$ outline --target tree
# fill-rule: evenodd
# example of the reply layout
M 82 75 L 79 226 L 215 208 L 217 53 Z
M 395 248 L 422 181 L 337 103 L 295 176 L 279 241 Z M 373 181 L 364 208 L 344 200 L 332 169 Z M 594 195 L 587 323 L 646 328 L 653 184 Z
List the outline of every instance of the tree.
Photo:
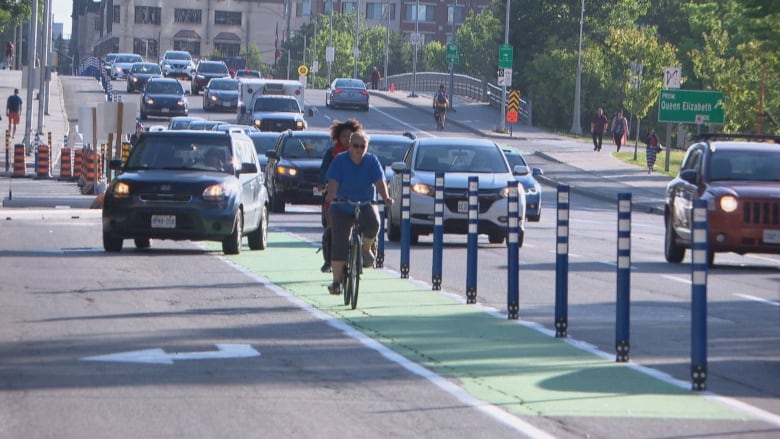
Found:
M 464 21 L 457 31 L 457 40 L 461 49 L 459 69 L 465 74 L 484 80 L 495 80 L 498 61 L 498 47 L 501 36 L 502 25 L 490 9 L 485 9 L 477 14 L 471 13 Z

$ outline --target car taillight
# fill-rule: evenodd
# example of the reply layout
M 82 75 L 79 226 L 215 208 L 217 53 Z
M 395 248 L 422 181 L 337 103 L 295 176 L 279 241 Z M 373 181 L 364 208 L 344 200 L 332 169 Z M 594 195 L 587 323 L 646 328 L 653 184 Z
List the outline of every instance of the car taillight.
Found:
M 368 90 L 362 90 L 361 93 L 361 95 L 369 95 L 369 94 Z
M 343 92 L 343 90 L 341 89 L 335 88 L 337 89 L 334 89 L 332 93 L 335 94 L 339 94 Z

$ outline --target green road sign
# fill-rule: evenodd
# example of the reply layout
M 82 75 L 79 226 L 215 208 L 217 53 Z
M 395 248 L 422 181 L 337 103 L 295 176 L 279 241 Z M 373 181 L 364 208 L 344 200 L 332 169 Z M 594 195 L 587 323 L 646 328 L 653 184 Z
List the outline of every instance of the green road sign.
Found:
M 662 122 L 700 124 L 717 124 L 721 125 L 724 123 L 723 96 L 722 92 L 716 91 L 702 91 L 671 89 L 665 89 L 660 91 L 658 121 Z
M 460 50 L 458 45 L 453 43 L 448 43 L 446 47 L 446 63 L 459 64 L 459 54 Z
M 513 47 L 508 44 L 502 44 L 499 48 L 499 68 L 512 68 L 513 64 Z

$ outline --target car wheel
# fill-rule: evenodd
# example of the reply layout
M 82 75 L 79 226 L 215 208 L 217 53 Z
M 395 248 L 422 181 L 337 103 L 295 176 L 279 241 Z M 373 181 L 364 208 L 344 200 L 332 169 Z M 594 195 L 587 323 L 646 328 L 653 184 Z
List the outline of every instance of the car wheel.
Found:
M 666 261 L 672 263 L 680 263 L 684 259 L 685 253 L 685 247 L 679 245 L 673 226 L 671 216 L 667 216 L 666 222 L 664 252 Z
M 505 238 L 504 234 L 490 234 L 492 235 L 488 235 L 488 237 L 489 243 L 494 244 L 499 244 L 503 243 Z
M 712 250 L 708 249 L 707 254 L 707 264 L 709 268 L 712 268 L 714 266 L 714 262 L 715 252 Z
M 518 248 L 522 248 L 524 241 L 524 230 L 520 230 L 518 236 Z
M 242 240 L 243 218 L 240 210 L 236 214 L 233 224 L 233 230 L 231 234 L 223 239 L 222 244 L 223 253 L 227 255 L 235 255 L 240 253 Z
M 261 217 L 259 220 L 258 226 L 256 230 L 248 234 L 248 245 L 251 250 L 262 250 L 266 249 L 267 245 L 268 216 L 268 208 L 264 205 L 261 209 Z
M 394 242 L 399 242 L 401 239 L 401 233 L 400 226 L 394 224 L 392 217 L 388 211 L 387 220 L 387 236 L 389 241 Z
M 138 249 L 149 249 L 151 246 L 151 240 L 148 238 L 135 238 L 134 241 L 135 247 Z
M 364 112 L 368 112 L 369 110 L 369 105 L 366 105 L 363 109 Z
M 272 212 L 277 213 L 284 213 L 285 211 L 285 203 L 283 199 L 277 195 L 273 195 L 275 196 L 272 196 L 271 204 L 271 208 Z
M 121 252 L 123 245 L 123 239 L 109 232 L 103 231 L 103 244 L 105 252 Z

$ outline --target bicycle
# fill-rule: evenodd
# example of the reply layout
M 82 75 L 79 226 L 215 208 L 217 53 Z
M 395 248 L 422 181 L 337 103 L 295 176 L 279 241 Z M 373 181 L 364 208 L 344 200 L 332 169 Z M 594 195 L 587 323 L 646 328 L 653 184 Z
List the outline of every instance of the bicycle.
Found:
M 356 201 L 336 199 L 332 203 L 344 203 L 351 204 L 354 208 L 354 225 L 350 234 L 349 242 L 348 253 L 340 286 L 342 290 L 345 305 L 350 305 L 351 309 L 355 309 L 357 304 L 359 291 L 360 276 L 362 273 L 362 254 L 363 236 L 360 227 L 360 211 L 361 207 L 372 203 L 371 201 L 355 202 Z
M 446 112 L 441 110 L 437 108 L 438 109 L 434 109 L 434 116 L 437 124 L 437 128 L 439 131 L 443 131 L 444 129 L 446 118 Z

